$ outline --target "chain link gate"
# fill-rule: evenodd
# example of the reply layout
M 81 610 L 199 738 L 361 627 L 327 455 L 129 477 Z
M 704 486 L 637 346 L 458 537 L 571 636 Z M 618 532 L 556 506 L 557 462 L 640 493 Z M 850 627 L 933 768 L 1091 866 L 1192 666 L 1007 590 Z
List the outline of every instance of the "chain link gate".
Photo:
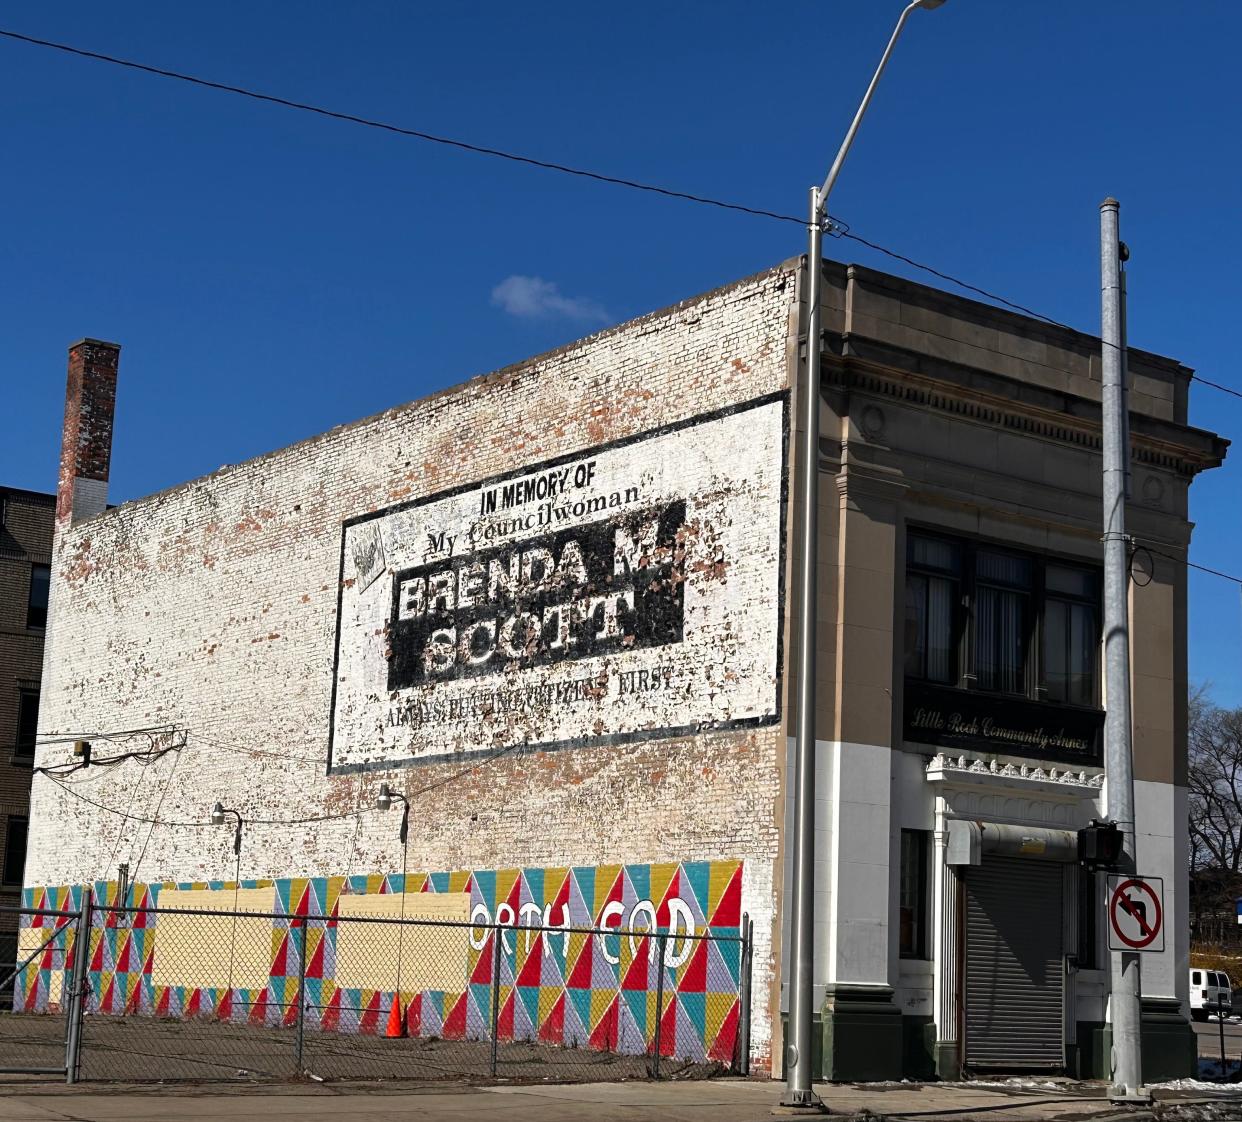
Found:
M 64 1075 L 68 1084 L 78 1080 L 83 999 L 85 992 L 85 952 L 89 940 L 78 938 L 79 933 L 90 928 L 90 889 L 85 889 L 76 905 L 71 896 L 60 910 L 1 906 L 0 912 L 17 916 L 18 928 L 15 963 L 0 963 L 0 991 L 12 993 L 12 1007 L 0 1013 L 0 1053 L 6 1058 L 0 1074 Z
M 30 1041 L 21 1072 L 97 1080 L 280 1081 L 291 1077 L 493 1081 L 585 1081 L 748 1073 L 752 923 L 723 932 L 500 924 L 447 920 L 168 908 L 94 907 L 83 890 L 77 912 L 25 909 L 23 945 L 33 952 L 17 971 L 16 1011 L 2 1020 L 8 1041 Z M 36 922 L 58 924 L 41 950 L 34 945 Z M 68 1001 L 51 1002 L 56 985 Z

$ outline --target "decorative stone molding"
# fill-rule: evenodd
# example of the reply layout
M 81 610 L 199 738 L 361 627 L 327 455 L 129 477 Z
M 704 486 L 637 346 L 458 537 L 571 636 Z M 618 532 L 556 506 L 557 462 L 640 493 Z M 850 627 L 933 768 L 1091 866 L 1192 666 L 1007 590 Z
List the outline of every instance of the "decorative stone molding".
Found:
M 947 782 L 958 786 L 964 782 L 974 785 L 981 781 L 999 780 L 1001 786 L 1013 786 L 1022 789 L 1052 792 L 1074 791 L 1076 797 L 1093 798 L 1103 786 L 1103 773 L 1090 773 L 1085 770 L 1060 769 L 1054 766 L 1045 771 L 1042 767 L 1010 763 L 1000 764 L 995 758 L 987 761 L 962 755 L 955 757 L 940 752 L 928 762 L 925 771 L 929 782 Z

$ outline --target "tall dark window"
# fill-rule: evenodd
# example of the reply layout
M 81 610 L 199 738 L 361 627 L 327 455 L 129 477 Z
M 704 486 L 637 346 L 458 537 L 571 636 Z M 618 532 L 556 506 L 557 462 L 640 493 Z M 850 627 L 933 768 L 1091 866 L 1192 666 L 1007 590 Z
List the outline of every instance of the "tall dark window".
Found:
M 1046 696 L 1052 700 L 1087 706 L 1097 704 L 1096 686 L 1099 636 L 1099 578 L 1091 570 L 1048 564 L 1045 576 L 1044 649 L 1044 672 Z
M 906 594 L 906 672 L 908 676 L 945 684 L 956 684 L 959 678 L 958 661 L 961 549 L 956 543 L 936 538 L 912 535 L 908 540 L 908 556 Z
M 39 691 L 30 689 L 21 689 L 18 694 L 18 710 L 17 733 L 15 745 L 15 756 L 28 758 L 33 757 L 35 749 L 38 719 L 39 699 Z
M 4 885 L 20 885 L 23 877 L 27 843 L 28 819 L 23 816 L 9 816 L 7 820 L 5 846 L 2 876 Z
M 50 566 L 42 564 L 32 564 L 31 571 L 27 623 L 28 628 L 45 628 L 47 623 L 50 577 Z
M 902 829 L 901 835 L 899 897 L 899 940 L 900 956 L 904 958 L 928 958 L 929 892 L 928 831 Z
M 1078 965 L 1082 969 L 1093 969 L 1098 967 L 1096 944 L 1098 939 L 1098 910 L 1102 905 L 1097 901 L 1096 886 L 1096 875 L 1092 870 L 1080 866 L 1077 870 L 1078 885 L 1077 910 L 1078 929 L 1077 950 Z
M 1027 693 L 1027 662 L 1033 565 L 1030 559 L 981 549 L 976 556 L 975 639 L 977 686 L 982 689 L 1011 693 Z
M 1100 574 L 1095 569 L 911 530 L 907 537 L 905 640 L 905 675 L 909 679 L 1094 708 L 1099 706 Z

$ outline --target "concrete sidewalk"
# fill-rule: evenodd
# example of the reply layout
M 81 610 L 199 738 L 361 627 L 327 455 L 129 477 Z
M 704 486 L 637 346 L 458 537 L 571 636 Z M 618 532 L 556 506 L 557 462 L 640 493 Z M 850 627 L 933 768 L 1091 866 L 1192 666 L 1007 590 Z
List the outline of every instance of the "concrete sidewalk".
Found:
M 188 1122 L 205 1119 L 226 1119 L 230 1122 L 279 1122 L 283 1119 L 361 1119 L 365 1122 L 407 1122 L 411 1119 L 448 1122 L 487 1117 L 501 1117 L 507 1122 L 617 1122 L 658 1118 L 662 1122 L 756 1122 L 785 1114 L 778 1108 L 782 1087 L 769 1081 L 717 1080 L 706 1082 L 481 1087 L 433 1085 L 355 1084 L 220 1086 L 119 1086 L 0 1083 L 0 1122 Z M 1004 1085 L 932 1084 L 832 1085 L 818 1088 L 835 1116 L 958 1122 L 987 1119 L 1015 1122 L 1041 1120 L 1168 1119 L 1242 1119 L 1242 1089 L 1159 1091 L 1157 1112 L 1130 1112 L 1108 1104 L 1099 1085 L 1059 1083 L 1035 1088 Z

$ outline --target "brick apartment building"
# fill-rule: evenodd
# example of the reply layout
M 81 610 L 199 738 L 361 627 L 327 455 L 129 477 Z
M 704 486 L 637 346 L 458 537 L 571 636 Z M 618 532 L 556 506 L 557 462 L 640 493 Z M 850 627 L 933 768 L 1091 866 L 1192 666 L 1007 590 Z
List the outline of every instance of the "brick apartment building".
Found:
M 346 893 L 439 894 L 440 915 L 642 929 L 737 930 L 744 912 L 755 924 L 750 1049 L 756 1066 L 780 1070 L 788 848 L 791 526 L 793 385 L 805 350 L 804 262 L 795 260 L 552 352 L 220 472 L 104 511 L 116 349 L 89 342 L 72 357 L 41 731 L 147 729 L 170 752 L 90 778 L 88 801 L 77 773 L 35 782 L 26 900 L 54 902 L 83 880 L 115 899 L 115 873 L 99 855 L 131 860 L 136 901 L 178 884 L 228 896 L 235 875 L 283 908 L 332 909 Z M 822 1074 L 842 1080 L 1026 1069 L 1105 1074 L 1109 1051 L 1101 887 L 1074 864 L 1073 832 L 1102 814 L 1100 627 L 1100 341 L 857 266 L 827 265 L 823 290 L 820 487 L 816 1004 Z M 1168 946 L 1143 963 L 1146 1076 L 1191 1074 L 1195 1051 L 1187 1017 L 1185 566 L 1161 559 L 1132 591 L 1139 869 L 1167 880 Z M 1226 442 L 1186 424 L 1190 371 L 1172 359 L 1131 351 L 1132 534 L 1164 555 L 1186 558 L 1190 482 L 1222 461 Z M 500 989 L 541 1040 L 580 1043 L 621 1020 L 650 1040 L 647 983 L 622 978 L 603 938 L 584 971 L 545 946 L 543 985 Z M 734 970 L 671 956 L 664 1011 L 680 1055 L 717 1057 L 737 1040 L 737 1005 L 703 1000 L 739 984 Z M 98 982 L 123 1010 L 207 1008 L 232 992 L 156 990 L 119 946 Z M 415 994 L 436 1033 L 469 1021 L 472 992 Z M 381 782 L 413 803 L 407 848 L 375 804 Z M 217 799 L 247 820 L 241 857 L 207 815 Z M 40 765 L 66 764 L 66 747 L 39 749 Z
M 34 761 L 47 611 L 56 496 L 0 486 L 0 871 L 0 903 L 14 907 L 20 900 L 26 849 L 31 771 Z M 0 963 L 15 962 L 18 922 L 15 913 L 0 913 Z

